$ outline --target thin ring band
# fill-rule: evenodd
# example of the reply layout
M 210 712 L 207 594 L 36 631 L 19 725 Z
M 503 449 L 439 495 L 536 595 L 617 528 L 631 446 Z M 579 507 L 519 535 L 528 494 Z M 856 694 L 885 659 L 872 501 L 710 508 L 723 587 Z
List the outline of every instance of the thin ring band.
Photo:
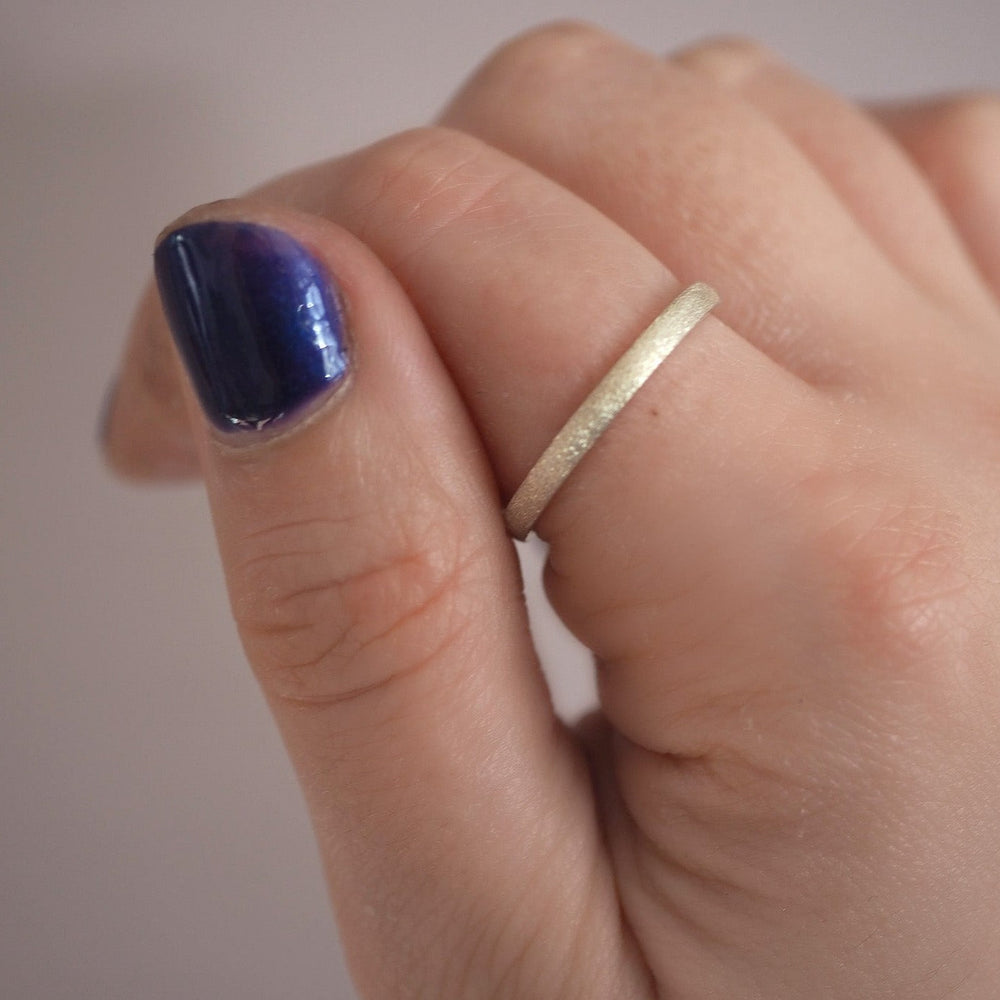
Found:
M 576 410 L 533 466 L 505 508 L 504 516 L 509 533 L 516 539 L 524 540 L 547 505 L 574 469 L 614 419 L 653 373 L 681 342 L 719 302 L 719 295 L 707 284 L 695 283 L 682 291 L 668 306 L 637 338 Z

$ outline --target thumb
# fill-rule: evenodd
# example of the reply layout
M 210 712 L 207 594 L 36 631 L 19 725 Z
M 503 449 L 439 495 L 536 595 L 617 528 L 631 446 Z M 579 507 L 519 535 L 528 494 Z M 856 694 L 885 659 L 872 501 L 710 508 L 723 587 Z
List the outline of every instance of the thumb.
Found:
M 371 252 L 329 222 L 258 204 L 231 202 L 190 213 L 161 239 L 155 259 L 165 309 L 205 417 L 197 419 L 197 441 L 237 624 L 247 653 L 282 732 L 308 801 L 352 971 L 365 997 L 625 996 L 629 960 L 613 885 L 593 813 L 590 784 L 576 749 L 554 718 L 528 637 L 513 548 L 502 532 L 492 478 L 466 412 L 405 295 Z

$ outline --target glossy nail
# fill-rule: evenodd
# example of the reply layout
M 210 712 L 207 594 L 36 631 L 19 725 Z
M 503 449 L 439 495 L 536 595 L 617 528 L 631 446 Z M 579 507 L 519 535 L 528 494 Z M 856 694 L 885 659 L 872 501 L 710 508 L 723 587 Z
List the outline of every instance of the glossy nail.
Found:
M 301 244 L 279 229 L 245 222 L 210 221 L 189 225 L 170 232 L 159 244 L 155 253 L 156 276 L 167 318 L 204 410 L 213 424 L 223 431 L 257 430 L 293 421 L 309 403 L 345 379 L 349 364 L 343 317 L 335 284 L 321 263 Z

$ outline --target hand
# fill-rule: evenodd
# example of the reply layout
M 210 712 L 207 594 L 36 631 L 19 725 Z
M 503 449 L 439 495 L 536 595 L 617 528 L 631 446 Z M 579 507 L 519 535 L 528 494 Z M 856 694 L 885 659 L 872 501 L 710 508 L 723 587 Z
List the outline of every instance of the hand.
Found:
M 211 429 L 181 372 L 155 294 L 148 293 L 133 332 L 107 438 L 110 460 L 127 475 L 204 474 L 239 632 L 302 780 L 353 975 L 368 998 L 992 998 L 1000 971 L 1000 668 L 1000 430 L 1000 104 L 994 97 L 865 111 L 832 96 L 749 44 L 718 41 L 663 61 L 586 26 L 541 29 L 504 47 L 461 91 L 440 122 L 267 184 L 250 198 L 198 208 L 169 229 L 161 251 L 161 282 L 177 264 L 178 230 L 206 221 L 269 227 L 203 229 L 220 248 L 204 267 L 233 293 L 234 232 L 255 234 L 253 295 L 281 280 L 265 264 L 292 256 L 336 277 L 324 304 L 335 336 L 342 304 L 351 370 L 295 390 L 307 405 L 264 431 Z M 684 283 L 708 281 L 723 301 L 654 375 L 544 512 L 537 529 L 550 546 L 546 583 L 556 610 L 596 656 L 602 713 L 571 731 L 554 717 L 529 639 L 514 556 L 499 509 L 579 401 Z M 253 377 L 248 356 L 224 356 L 201 378 Z M 225 425 L 222 403 L 202 384 L 210 416 Z

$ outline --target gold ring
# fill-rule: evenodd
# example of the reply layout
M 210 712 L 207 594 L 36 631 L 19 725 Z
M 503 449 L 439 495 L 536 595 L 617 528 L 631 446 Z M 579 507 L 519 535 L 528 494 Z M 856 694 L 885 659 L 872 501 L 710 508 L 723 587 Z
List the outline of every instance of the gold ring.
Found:
M 544 509 L 571 473 L 613 420 L 675 348 L 719 302 L 719 295 L 708 284 L 696 283 L 683 290 L 653 322 L 642 332 L 572 415 L 531 469 L 505 508 L 504 516 L 509 533 L 516 539 L 525 539 Z

